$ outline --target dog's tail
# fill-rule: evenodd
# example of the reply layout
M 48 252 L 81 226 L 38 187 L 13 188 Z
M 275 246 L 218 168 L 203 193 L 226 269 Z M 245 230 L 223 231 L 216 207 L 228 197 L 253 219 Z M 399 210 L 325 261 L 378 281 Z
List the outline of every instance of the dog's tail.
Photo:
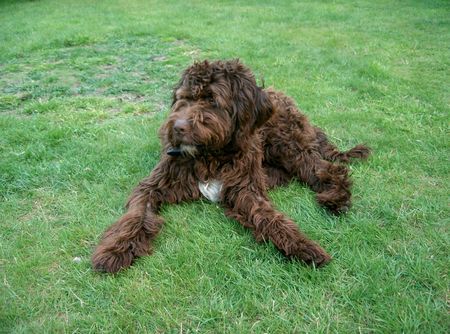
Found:
M 335 162 L 349 163 L 351 159 L 366 159 L 370 155 L 371 149 L 365 145 L 360 144 L 347 151 L 340 152 L 337 147 L 328 141 L 328 139 L 323 131 L 319 128 L 315 128 L 316 133 L 319 146 L 320 153 L 324 159 L 330 161 Z

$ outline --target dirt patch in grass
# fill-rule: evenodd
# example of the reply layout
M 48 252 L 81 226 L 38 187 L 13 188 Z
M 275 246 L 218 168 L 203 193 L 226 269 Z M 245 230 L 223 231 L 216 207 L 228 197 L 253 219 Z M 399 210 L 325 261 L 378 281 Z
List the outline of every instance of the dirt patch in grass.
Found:
M 0 111 L 18 112 L 31 109 L 26 106 L 31 103 L 45 103 L 55 98 L 90 97 L 94 96 L 115 99 L 117 103 L 162 105 L 164 99 L 168 98 L 172 87 L 176 82 L 182 68 L 191 61 L 192 56 L 196 57 L 202 54 L 200 50 L 179 41 L 162 41 L 147 37 L 141 37 L 124 40 L 113 40 L 100 43 L 72 43 L 63 47 L 35 52 L 31 58 L 15 59 L 0 68 Z M 121 108 L 111 108 L 116 111 Z

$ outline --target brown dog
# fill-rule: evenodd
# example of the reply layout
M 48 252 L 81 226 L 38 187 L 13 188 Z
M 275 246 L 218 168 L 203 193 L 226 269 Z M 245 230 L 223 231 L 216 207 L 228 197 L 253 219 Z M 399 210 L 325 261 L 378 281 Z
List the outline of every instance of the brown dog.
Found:
M 293 221 L 274 209 L 267 195 L 268 188 L 288 183 L 291 179 L 296 178 L 310 186 L 317 194 L 317 202 L 334 213 L 346 212 L 350 206 L 350 182 L 347 168 L 339 163 L 347 163 L 350 158 L 367 158 L 369 149 L 361 144 L 346 152 L 339 152 L 320 129 L 312 126 L 304 115 L 300 113 L 291 99 L 280 92 L 258 87 L 252 72 L 237 60 L 196 63 L 184 71 L 181 80 L 174 90 L 171 114 L 159 130 L 163 147 L 161 160 L 149 176 L 136 187 L 126 204 L 127 212 L 113 225 L 107 229 L 93 255 L 92 262 L 95 269 L 110 272 L 116 272 L 131 265 L 135 258 L 149 254 L 151 250 L 151 243 L 164 223 L 158 212 L 163 203 L 176 203 L 200 199 L 203 195 L 222 204 L 227 215 L 234 218 L 246 227 L 250 228 L 258 241 L 271 241 L 283 254 L 317 266 L 327 263 L 331 258 L 320 246 L 306 237 Z

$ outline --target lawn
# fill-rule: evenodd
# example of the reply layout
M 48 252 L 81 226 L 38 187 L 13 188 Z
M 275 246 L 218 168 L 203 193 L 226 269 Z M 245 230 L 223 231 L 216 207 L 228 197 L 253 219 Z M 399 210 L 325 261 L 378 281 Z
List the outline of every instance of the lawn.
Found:
M 82 333 L 446 333 L 450 327 L 449 308 L 449 189 L 450 5 L 448 1 L 150 1 L 0 1 L 0 333 Z M 92 271 L 89 257 L 103 230 L 122 214 L 124 202 L 132 189 L 158 162 L 160 145 L 156 133 L 170 107 L 171 90 L 183 69 L 195 60 L 239 58 L 254 70 L 259 81 L 290 94 L 314 124 L 322 127 L 342 150 L 361 142 L 371 146 L 374 154 L 368 161 L 352 164 L 354 204 L 349 214 L 336 218 L 317 206 L 312 192 L 297 182 L 269 193 L 276 207 L 298 222 L 302 229 L 332 254 L 334 260 L 323 269 L 313 269 L 283 258 L 271 244 L 257 244 L 249 231 L 225 216 L 220 206 L 205 201 L 163 208 L 166 223 L 156 242 L 154 255 L 139 259 L 130 269 L 111 276 Z

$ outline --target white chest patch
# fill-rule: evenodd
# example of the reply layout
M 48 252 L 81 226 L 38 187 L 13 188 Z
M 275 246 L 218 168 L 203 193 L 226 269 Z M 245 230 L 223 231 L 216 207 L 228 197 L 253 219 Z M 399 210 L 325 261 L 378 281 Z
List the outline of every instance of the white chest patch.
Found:
M 220 198 L 220 194 L 222 189 L 223 184 L 221 181 L 217 180 L 211 180 L 205 183 L 201 182 L 198 183 L 199 191 L 209 200 L 213 202 L 219 202 Z

